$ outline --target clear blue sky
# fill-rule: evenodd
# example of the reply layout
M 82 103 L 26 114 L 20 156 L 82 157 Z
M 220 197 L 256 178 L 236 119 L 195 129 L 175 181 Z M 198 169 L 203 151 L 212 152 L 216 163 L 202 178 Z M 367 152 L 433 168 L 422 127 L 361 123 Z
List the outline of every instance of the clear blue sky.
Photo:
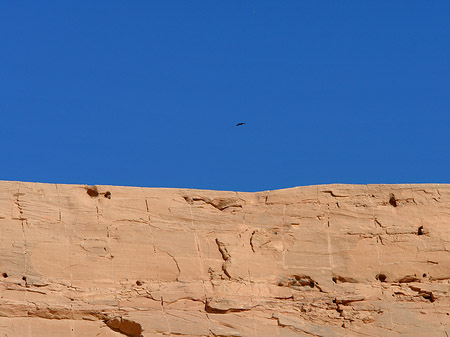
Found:
M 327 183 L 450 183 L 450 1 L 413 1 L 210 1 L 41 1 L 2 1 L 0 5 L 0 107 L 1 121 L 0 144 L 0 179 L 42 182 L 127 185 L 154 187 L 177 187 L 251 191 Z M 235 127 L 237 122 L 247 122 L 245 126 Z

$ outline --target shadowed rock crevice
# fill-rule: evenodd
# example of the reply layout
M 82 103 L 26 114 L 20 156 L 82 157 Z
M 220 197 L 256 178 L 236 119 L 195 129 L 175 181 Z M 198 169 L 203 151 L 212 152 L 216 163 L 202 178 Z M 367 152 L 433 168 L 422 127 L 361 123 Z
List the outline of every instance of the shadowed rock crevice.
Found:
M 122 318 L 123 317 L 117 317 L 112 319 L 106 320 L 104 321 L 106 325 L 114 331 L 118 332 L 128 337 L 141 337 L 142 330 L 142 326 L 140 324 L 130 320 Z
M 398 203 L 396 198 L 394 194 L 391 194 L 390 196 L 389 203 L 391 206 L 396 207 L 398 206 Z
M 358 281 L 353 278 L 349 277 L 346 277 L 337 275 L 332 277 L 332 281 L 335 283 L 358 283 Z
M 239 305 L 239 303 L 226 300 L 227 299 L 207 299 L 206 303 L 205 304 L 205 312 L 209 313 L 222 314 L 233 313 L 238 312 L 242 312 L 251 310 L 251 307 L 247 307 L 244 305 Z
M 216 237 L 215 241 L 221 254 L 222 258 L 224 261 L 222 265 L 222 269 L 224 273 L 227 277 L 231 279 L 231 276 L 228 270 L 228 268 L 231 263 L 231 255 L 229 254 L 225 244 L 217 238 Z
M 187 196 L 183 196 L 184 200 L 188 203 L 192 205 L 196 205 L 207 204 L 212 206 L 218 210 L 223 211 L 229 208 L 242 208 L 243 200 L 238 198 L 215 198 L 211 199 L 207 197 L 193 196 L 195 197 Z
M 417 234 L 417 235 L 421 236 L 419 235 L 428 235 L 430 234 L 428 230 L 429 229 L 424 228 L 424 226 L 422 225 L 418 227 Z
M 387 204 L 391 205 L 393 207 L 403 206 L 410 205 L 417 205 L 417 203 L 414 197 L 400 198 L 396 197 L 394 193 L 391 193 L 389 197 L 389 200 Z
M 396 282 L 401 283 L 408 283 L 421 281 L 415 276 L 417 275 L 404 275 L 406 276 L 399 278 L 401 279 L 396 280 Z
M 322 291 L 322 290 L 318 283 L 309 276 L 307 275 L 293 275 L 284 280 L 280 281 L 277 285 L 283 287 L 288 287 L 299 290 L 303 290 L 305 287 L 313 289 L 314 288 L 320 291 Z

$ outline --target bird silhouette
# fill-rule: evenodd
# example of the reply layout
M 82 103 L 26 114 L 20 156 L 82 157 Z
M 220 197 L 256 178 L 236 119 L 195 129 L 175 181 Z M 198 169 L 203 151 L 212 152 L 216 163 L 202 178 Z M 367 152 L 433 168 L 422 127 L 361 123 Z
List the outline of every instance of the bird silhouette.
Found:
M 238 123 L 234 126 L 239 126 L 244 125 L 247 123 L 243 123 L 241 122 L 239 123 Z

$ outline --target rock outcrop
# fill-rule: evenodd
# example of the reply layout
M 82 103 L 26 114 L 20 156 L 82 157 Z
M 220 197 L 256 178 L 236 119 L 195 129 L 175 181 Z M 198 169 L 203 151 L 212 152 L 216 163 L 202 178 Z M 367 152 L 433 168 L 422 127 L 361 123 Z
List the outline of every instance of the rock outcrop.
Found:
M 14 182 L 0 182 L 0 337 L 18 337 L 197 336 L 269 337 L 316 336 L 450 336 L 450 185 L 323 185 L 250 193 L 179 189 L 62 185 Z

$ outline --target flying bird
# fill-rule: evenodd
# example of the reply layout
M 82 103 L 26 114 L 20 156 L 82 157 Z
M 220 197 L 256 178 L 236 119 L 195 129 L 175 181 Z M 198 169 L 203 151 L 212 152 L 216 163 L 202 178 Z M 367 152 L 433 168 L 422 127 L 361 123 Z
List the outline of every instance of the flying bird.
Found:
M 234 126 L 239 126 L 244 125 L 247 123 L 243 123 L 241 122 L 239 123 L 238 123 Z

